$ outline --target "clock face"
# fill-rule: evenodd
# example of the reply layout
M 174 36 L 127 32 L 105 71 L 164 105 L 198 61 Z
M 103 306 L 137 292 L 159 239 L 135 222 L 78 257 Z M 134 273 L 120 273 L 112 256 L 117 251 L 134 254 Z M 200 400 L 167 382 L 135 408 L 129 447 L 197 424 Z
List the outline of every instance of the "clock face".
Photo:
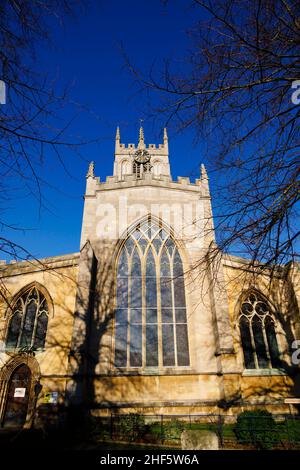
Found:
M 149 162 L 150 158 L 149 152 L 145 149 L 140 149 L 136 151 L 134 158 L 137 163 L 145 164 L 145 163 Z

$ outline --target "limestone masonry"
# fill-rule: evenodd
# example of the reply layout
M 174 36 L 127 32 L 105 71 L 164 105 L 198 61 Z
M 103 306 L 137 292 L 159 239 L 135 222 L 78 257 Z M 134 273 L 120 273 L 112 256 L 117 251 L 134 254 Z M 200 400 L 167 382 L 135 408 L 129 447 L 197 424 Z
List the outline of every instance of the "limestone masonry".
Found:
M 144 129 L 140 128 L 138 145 L 121 143 L 120 129 L 116 132 L 113 174 L 102 182 L 95 174 L 94 162 L 90 164 L 86 178 L 86 188 L 79 253 L 38 260 L 0 265 L 2 296 L 0 318 L 0 422 L 2 426 L 18 425 L 27 427 L 57 419 L 57 408 L 61 411 L 60 416 L 71 407 L 82 406 L 96 415 L 107 416 L 112 412 L 154 414 L 202 414 L 221 413 L 232 416 L 243 410 L 262 406 L 275 413 L 295 411 L 295 407 L 284 402 L 287 398 L 299 397 L 299 365 L 292 363 L 293 341 L 300 338 L 300 269 L 297 263 L 279 267 L 271 280 L 268 271 L 261 272 L 249 266 L 246 259 L 225 255 L 217 262 L 208 264 L 206 254 L 216 247 L 208 177 L 203 164 L 194 184 L 185 176 L 173 181 L 171 174 L 167 130 L 163 135 L 163 143 L 145 145 Z

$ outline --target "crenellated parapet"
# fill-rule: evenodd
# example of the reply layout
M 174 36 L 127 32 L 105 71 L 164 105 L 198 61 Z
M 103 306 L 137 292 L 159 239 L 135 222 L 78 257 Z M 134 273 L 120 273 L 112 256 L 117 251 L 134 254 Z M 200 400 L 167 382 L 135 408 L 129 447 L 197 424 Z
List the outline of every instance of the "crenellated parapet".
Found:
M 128 143 L 127 145 L 123 143 L 119 143 L 116 147 L 115 150 L 115 154 L 124 154 L 133 153 L 140 148 L 139 146 L 134 144 L 135 143 Z M 149 151 L 149 153 L 153 154 L 162 155 L 160 154 L 168 155 L 168 147 L 167 147 L 163 144 L 149 144 L 144 146 L 144 148 Z
M 150 173 L 146 173 L 137 179 L 135 174 L 127 174 L 120 180 L 117 175 L 106 177 L 105 181 L 100 181 L 100 178 L 95 176 L 87 178 L 87 184 L 86 197 L 95 197 L 97 193 L 102 191 L 123 189 L 136 187 L 151 186 L 159 188 L 183 190 L 188 191 L 197 192 L 200 198 L 210 198 L 208 187 L 208 179 L 202 177 L 195 180 L 195 182 L 191 182 L 189 177 L 178 176 L 177 180 L 173 180 L 170 175 L 157 175 Z
M 150 154 L 157 155 L 168 155 L 169 151 L 168 146 L 168 142 L 167 129 L 164 127 L 163 143 L 158 144 L 158 145 L 150 143 L 151 144 L 145 145 L 144 132 L 142 127 L 140 127 L 139 136 L 139 141 L 137 145 L 130 143 L 126 144 L 121 142 L 120 129 L 117 127 L 115 143 L 115 155 L 123 155 L 134 154 L 138 149 L 142 148 L 147 150 Z

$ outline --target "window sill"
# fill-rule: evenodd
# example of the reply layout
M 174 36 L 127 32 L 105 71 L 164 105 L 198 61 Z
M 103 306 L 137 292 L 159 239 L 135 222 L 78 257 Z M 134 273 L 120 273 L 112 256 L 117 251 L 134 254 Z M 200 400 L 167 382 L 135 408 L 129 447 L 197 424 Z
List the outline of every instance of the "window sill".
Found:
M 245 369 L 242 374 L 242 376 L 249 376 L 247 377 L 254 376 L 280 376 L 287 375 L 286 371 L 282 369 Z
M 160 376 L 165 375 L 177 375 L 192 374 L 197 373 L 189 366 L 179 366 L 175 367 L 155 368 L 115 368 L 110 371 L 108 375 L 121 375 L 125 376 L 132 375 Z
M 24 355 L 28 354 L 31 355 L 32 353 L 33 352 L 28 352 L 28 353 L 19 351 L 19 348 L 5 348 L 2 350 L 0 350 L 0 352 L 8 354 L 20 355 Z M 40 348 L 33 351 L 34 355 L 39 354 L 45 352 L 46 348 Z

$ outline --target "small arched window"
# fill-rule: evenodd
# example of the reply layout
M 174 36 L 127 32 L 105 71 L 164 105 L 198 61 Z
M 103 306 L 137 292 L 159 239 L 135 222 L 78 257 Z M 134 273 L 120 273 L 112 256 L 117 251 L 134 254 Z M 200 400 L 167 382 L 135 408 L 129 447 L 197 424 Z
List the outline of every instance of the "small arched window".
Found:
M 154 176 L 160 176 L 161 172 L 161 162 L 159 160 L 155 160 L 153 164 L 153 172 Z
M 239 324 L 245 365 L 246 369 L 254 369 L 277 368 L 281 367 L 281 363 L 275 328 L 275 322 L 274 317 L 270 308 L 266 301 L 256 292 L 250 292 L 247 296 L 241 303 L 239 317 Z
M 6 342 L 6 349 L 25 348 L 39 349 L 44 348 L 47 329 L 49 312 L 47 302 L 43 294 L 35 287 L 29 287 L 16 301 L 12 309 L 12 313 L 10 317 Z
M 189 366 L 189 351 L 183 267 L 180 255 L 172 238 L 167 234 L 163 228 L 149 219 L 137 226 L 127 239 L 123 246 L 119 255 L 117 269 L 117 304 L 115 322 L 115 367 L 156 367 Z
M 124 179 L 125 175 L 127 175 L 131 173 L 130 168 L 130 162 L 127 160 L 123 160 L 121 166 L 121 178 Z

